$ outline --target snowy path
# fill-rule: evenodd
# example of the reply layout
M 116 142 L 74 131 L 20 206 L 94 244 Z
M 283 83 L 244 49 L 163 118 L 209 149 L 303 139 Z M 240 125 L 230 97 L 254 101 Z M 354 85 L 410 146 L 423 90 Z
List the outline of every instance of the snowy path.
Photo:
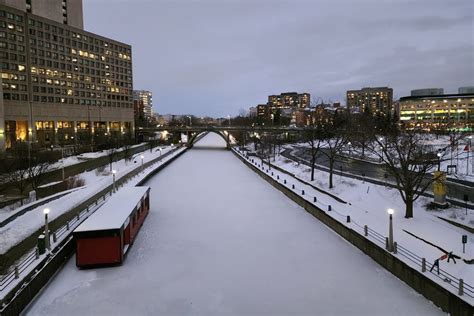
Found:
M 151 211 L 123 266 L 80 271 L 75 268 L 75 258 L 71 258 L 63 270 L 56 276 L 29 310 L 32 315 L 129 315 L 155 314 L 166 315 L 342 315 L 433 315 L 442 314 L 439 309 L 327 228 L 245 166 L 228 151 L 208 147 L 224 148 L 225 144 L 219 136 L 210 133 L 191 150 L 161 172 L 148 183 L 152 188 Z

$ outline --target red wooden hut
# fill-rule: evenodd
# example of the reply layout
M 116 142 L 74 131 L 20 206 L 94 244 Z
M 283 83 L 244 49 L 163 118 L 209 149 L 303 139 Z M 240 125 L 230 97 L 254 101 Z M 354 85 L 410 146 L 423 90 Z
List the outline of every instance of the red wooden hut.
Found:
M 79 267 L 92 267 L 121 264 L 129 247 L 133 242 L 143 222 L 149 211 L 149 187 L 127 187 L 121 189 L 116 193 L 102 206 L 93 214 L 76 228 L 73 233 L 76 244 L 76 265 Z

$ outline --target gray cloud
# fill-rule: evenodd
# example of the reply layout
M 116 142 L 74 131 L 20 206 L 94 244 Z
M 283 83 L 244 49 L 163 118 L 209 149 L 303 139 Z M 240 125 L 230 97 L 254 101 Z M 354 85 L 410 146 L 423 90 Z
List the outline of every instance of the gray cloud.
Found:
M 343 101 L 346 90 L 372 85 L 390 85 L 398 97 L 407 95 L 411 89 L 427 87 L 444 87 L 446 92 L 455 92 L 458 86 L 474 85 L 474 45 L 473 4 L 468 0 L 446 1 L 442 0 L 410 1 L 371 0 L 295 1 L 148 1 L 84 0 L 86 29 L 133 45 L 134 88 L 153 90 L 156 110 L 161 113 L 189 113 L 200 115 L 224 116 L 238 113 L 239 109 L 266 102 L 266 95 L 289 91 L 310 92 L 314 96 Z

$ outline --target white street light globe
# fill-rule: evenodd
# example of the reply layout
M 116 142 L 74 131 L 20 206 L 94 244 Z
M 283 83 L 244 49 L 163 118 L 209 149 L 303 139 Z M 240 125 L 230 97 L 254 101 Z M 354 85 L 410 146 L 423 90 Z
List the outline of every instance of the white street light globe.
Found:
M 49 208 L 45 208 L 43 211 L 44 214 L 48 214 L 50 211 L 50 209 Z
M 388 209 L 387 210 L 388 214 L 392 215 L 393 213 L 394 215 L 394 210 L 390 208 Z
M 111 173 L 116 174 L 117 171 L 115 169 L 111 171 L 113 172 Z
M 144 155 L 141 155 L 140 158 L 143 159 L 144 159 Z

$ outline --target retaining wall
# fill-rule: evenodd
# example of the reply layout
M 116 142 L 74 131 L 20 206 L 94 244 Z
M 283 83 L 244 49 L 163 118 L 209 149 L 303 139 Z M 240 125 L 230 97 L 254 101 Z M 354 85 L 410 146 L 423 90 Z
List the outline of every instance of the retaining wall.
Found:
M 471 305 L 438 284 L 418 271 L 408 265 L 384 249 L 378 246 L 368 239 L 344 225 L 313 204 L 307 201 L 297 193 L 287 188 L 278 182 L 261 170 L 253 165 L 236 153 L 232 151 L 239 159 L 274 187 L 283 193 L 320 221 L 333 230 L 356 247 L 362 251 L 387 270 L 438 306 L 444 311 L 448 312 L 452 315 L 466 316 L 470 316 L 474 315 L 474 309 Z

